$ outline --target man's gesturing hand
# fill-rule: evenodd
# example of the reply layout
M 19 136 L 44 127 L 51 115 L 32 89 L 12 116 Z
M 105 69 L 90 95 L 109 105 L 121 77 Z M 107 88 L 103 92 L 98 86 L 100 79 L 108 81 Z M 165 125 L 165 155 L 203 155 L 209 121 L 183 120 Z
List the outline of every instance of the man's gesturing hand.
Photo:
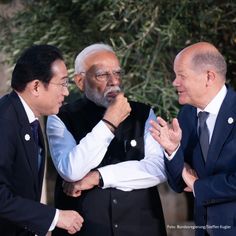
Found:
M 166 152 L 170 155 L 177 149 L 180 144 L 181 139 L 182 135 L 182 132 L 177 119 L 175 117 L 173 120 L 171 124 L 167 123 L 165 120 L 160 117 L 158 117 L 157 120 L 157 122 L 152 120 L 150 123 L 152 127 L 150 129 L 151 134 L 156 141 L 164 148 Z

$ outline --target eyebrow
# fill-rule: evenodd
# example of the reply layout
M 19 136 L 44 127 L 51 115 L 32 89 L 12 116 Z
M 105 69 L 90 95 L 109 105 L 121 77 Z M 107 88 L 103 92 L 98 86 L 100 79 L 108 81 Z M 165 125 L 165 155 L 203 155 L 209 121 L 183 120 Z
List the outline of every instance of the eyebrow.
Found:
M 119 71 L 123 70 L 119 67 L 120 68 L 115 68 L 111 70 L 107 69 L 103 68 L 105 69 L 100 68 L 96 68 L 95 71 L 96 72 L 100 71 L 104 72 L 115 71 Z
M 60 79 L 62 80 L 69 80 L 69 76 L 65 76 Z

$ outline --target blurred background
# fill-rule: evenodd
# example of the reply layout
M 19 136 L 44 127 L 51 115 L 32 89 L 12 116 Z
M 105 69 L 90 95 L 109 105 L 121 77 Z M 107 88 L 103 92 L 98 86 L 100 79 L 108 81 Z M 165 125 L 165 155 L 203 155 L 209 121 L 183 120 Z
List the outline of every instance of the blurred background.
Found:
M 70 93 L 67 102 L 73 100 L 81 95 L 73 83 L 73 64 L 76 54 L 91 43 L 102 42 L 112 45 L 117 53 L 125 73 L 123 80 L 124 91 L 130 100 L 141 101 L 152 106 L 157 114 L 169 120 L 177 115 L 179 108 L 176 91 L 171 87 L 174 76 L 172 68 L 174 58 L 178 51 L 190 44 L 200 41 L 207 41 L 213 43 L 221 52 L 225 56 L 228 66 L 227 78 L 229 83 L 236 88 L 236 0 L 203 0 L 98 0 L 0 0 L 0 97 L 11 90 L 9 86 L 13 67 L 17 58 L 22 51 L 33 44 L 51 44 L 60 48 L 64 54 L 71 80 Z M 190 227 L 193 223 L 193 201 L 192 194 L 183 193 L 179 194 L 173 192 L 165 183 L 158 187 L 160 191 L 166 222 L 168 236 L 190 236 L 195 234 Z M 49 156 L 47 164 L 47 171 L 45 177 L 44 193 L 41 200 L 53 205 L 53 192 L 56 173 Z

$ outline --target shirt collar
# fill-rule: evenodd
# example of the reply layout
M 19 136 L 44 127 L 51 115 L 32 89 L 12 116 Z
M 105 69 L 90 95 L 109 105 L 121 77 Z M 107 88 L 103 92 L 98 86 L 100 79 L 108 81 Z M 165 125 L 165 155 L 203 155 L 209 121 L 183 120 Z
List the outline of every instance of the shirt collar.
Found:
M 28 118 L 29 122 L 30 123 L 31 123 L 37 119 L 39 118 L 35 117 L 35 116 L 33 112 L 29 106 L 22 97 L 18 94 L 19 97 L 22 103 Z
M 204 111 L 209 112 L 211 114 L 217 115 L 219 111 L 225 97 L 227 93 L 227 89 L 225 85 L 224 85 L 218 93 L 212 100 L 205 108 Z M 197 114 L 201 111 L 202 111 L 201 109 L 197 108 Z

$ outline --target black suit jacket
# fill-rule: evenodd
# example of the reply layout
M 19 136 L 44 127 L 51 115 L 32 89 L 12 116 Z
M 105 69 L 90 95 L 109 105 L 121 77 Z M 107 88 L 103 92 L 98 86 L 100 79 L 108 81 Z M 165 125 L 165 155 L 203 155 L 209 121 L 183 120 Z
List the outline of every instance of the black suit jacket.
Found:
M 182 131 L 182 138 L 181 145 L 175 156 L 171 161 L 165 160 L 169 182 L 172 188 L 177 192 L 181 192 L 185 186 L 181 176 L 183 166 L 185 161 L 196 171 L 199 178 L 194 184 L 195 196 L 195 223 L 199 226 L 207 225 L 206 229 L 210 230 L 212 236 L 232 236 L 236 235 L 236 94 L 232 89 L 228 89 L 227 94 L 222 104 L 217 117 L 208 152 L 207 161 L 205 162 L 202 154 L 197 133 L 197 113 L 196 108 L 187 105 L 182 108 L 179 115 L 179 120 Z M 200 226 L 196 231 L 196 235 L 204 236 L 204 230 Z
M 0 175 L 0 235 L 8 236 L 19 235 L 45 235 L 49 228 L 55 215 L 55 209 L 51 207 L 39 203 L 41 195 L 44 168 L 45 154 L 45 147 L 43 147 L 43 156 L 40 169 L 39 170 L 37 165 L 38 157 L 37 150 L 33 140 L 33 136 L 26 112 L 18 96 L 14 91 L 10 94 L 5 96 L 0 99 Z M 39 139 L 43 140 L 42 132 Z

